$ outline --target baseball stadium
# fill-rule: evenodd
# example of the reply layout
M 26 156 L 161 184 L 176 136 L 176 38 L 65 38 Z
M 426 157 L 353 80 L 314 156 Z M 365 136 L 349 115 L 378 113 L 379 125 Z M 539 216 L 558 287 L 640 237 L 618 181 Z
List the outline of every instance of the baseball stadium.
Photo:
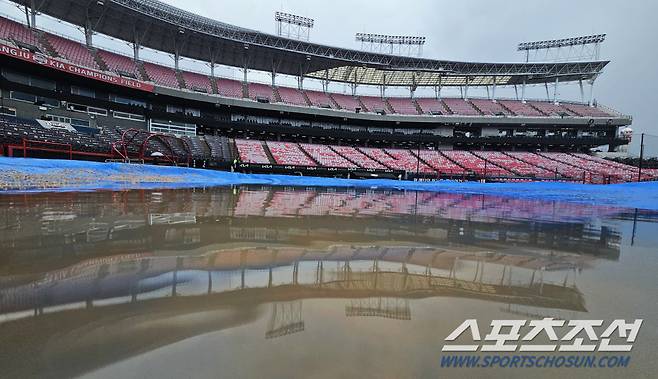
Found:
M 583 5 L 557 0 L 551 9 L 515 0 L 497 6 L 484 0 L 458 2 L 381 0 L 377 7 L 365 0 L 327 2 L 287 0 L 275 5 L 257 0 L 0 0 L 0 377 L 5 378 L 370 378 L 651 377 L 658 369 L 655 353 L 657 309 L 658 160 L 646 157 L 658 143 L 644 112 L 629 106 L 643 92 L 632 74 L 652 75 L 626 63 L 636 37 L 654 25 L 658 4 L 623 10 L 619 2 L 599 4 L 602 20 L 579 13 Z M 474 50 L 472 59 L 444 59 L 435 47 L 461 45 L 472 34 L 428 32 L 449 21 L 496 32 L 517 27 L 504 22 L 519 15 L 538 25 L 547 21 L 566 33 L 557 38 L 508 41 L 517 60 L 487 59 Z M 618 16 L 627 11 L 639 21 L 626 24 Z M 355 36 L 349 45 L 333 31 Z M 629 100 L 609 95 L 611 86 Z M 332 31 L 318 39 L 316 30 Z M 570 328 L 589 322 L 589 329 Z

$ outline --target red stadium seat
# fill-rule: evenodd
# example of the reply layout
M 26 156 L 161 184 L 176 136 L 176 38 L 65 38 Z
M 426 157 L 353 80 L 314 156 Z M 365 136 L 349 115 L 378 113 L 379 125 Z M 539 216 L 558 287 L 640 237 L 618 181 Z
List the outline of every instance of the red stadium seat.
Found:
M 105 63 L 109 69 L 109 70 L 121 75 L 128 76 L 136 78 L 140 78 L 139 70 L 135 62 L 132 58 L 114 53 L 103 50 L 98 50 L 97 54 Z
M 277 164 L 282 165 L 311 166 L 311 167 L 318 165 L 310 159 L 301 149 L 297 143 L 267 141 L 267 145 L 271 153 Z
M 471 116 L 481 115 L 475 108 L 464 99 L 452 98 L 444 98 L 443 100 L 444 104 L 448 107 L 452 114 L 458 115 Z
M 264 164 L 269 164 L 271 163 L 261 141 L 246 140 L 236 139 L 235 142 L 241 162 L 247 163 Z
M 411 115 L 415 115 L 419 114 L 417 109 L 412 99 L 408 98 L 387 98 L 388 102 L 393 109 L 395 113 L 402 114 Z
M 235 80 L 226 79 L 218 78 L 217 81 L 217 85 L 218 93 L 223 96 L 227 97 L 236 98 L 243 98 L 243 83 Z
M 86 46 L 78 42 L 51 34 L 46 33 L 46 37 L 59 56 L 64 58 L 75 64 L 91 68 L 99 68 L 92 54 Z
M 281 102 L 287 104 L 303 106 L 307 106 L 308 105 L 303 93 L 297 89 L 286 87 L 278 87 L 277 89 L 279 94 L 281 98 Z
M 146 72 L 152 81 L 157 84 L 167 87 L 175 88 L 179 88 L 178 78 L 177 80 L 176 74 L 173 69 L 163 66 L 155 64 L 148 62 L 144 62 L 143 65 Z
M 184 81 L 187 89 L 199 92 L 211 93 L 213 92 L 212 87 L 210 80 L 208 76 L 197 73 L 185 71 L 182 71 L 181 74 Z
M 22 24 L 0 16 L 0 38 L 10 41 L 17 42 L 32 46 L 41 49 L 41 47 L 37 37 L 30 29 Z
M 315 160 L 322 166 L 344 168 L 357 168 L 357 165 L 349 161 L 326 145 L 308 144 L 300 144 L 301 147 Z

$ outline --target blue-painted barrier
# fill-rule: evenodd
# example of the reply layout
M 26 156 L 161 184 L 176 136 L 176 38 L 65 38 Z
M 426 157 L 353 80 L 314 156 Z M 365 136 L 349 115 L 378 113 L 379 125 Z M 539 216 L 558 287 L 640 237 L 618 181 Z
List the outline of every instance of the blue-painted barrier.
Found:
M 444 181 L 430 182 L 417 182 L 382 179 L 357 180 L 262 174 L 244 174 L 189 168 L 62 160 L 50 160 L 0 157 L 0 178 L 25 174 L 36 176 L 66 177 L 61 185 L 57 185 L 53 188 L 42 188 L 36 187 L 19 190 L 6 190 L 1 193 L 15 193 L 57 191 L 80 191 L 202 187 L 240 185 L 267 185 L 278 186 L 371 188 L 483 194 L 531 199 L 578 202 L 596 205 L 604 205 L 653 210 L 658 210 L 658 182 L 633 183 L 604 185 L 592 185 L 552 182 L 490 183 Z

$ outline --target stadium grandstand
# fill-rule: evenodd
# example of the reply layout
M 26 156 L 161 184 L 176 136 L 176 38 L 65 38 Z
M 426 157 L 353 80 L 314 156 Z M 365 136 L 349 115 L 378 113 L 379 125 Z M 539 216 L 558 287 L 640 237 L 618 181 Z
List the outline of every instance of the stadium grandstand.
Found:
M 593 101 L 593 83 L 610 61 L 598 60 L 563 62 L 490 63 L 460 62 L 378 53 L 328 46 L 234 26 L 193 14 L 154 0 L 45 0 L 41 1 L 11 0 L 16 6 L 25 7 L 25 19 L 0 16 L 1 105 L 0 140 L 3 155 L 140 162 L 266 173 L 361 178 L 371 177 L 515 181 L 520 180 L 551 180 L 604 183 L 657 179 L 658 174 L 589 155 L 590 149 L 606 145 L 611 152 L 629 143 L 628 128 L 633 118 Z M 557 85 L 591 83 L 590 98 L 571 101 L 557 99 Z M 58 20 L 83 30 L 81 39 L 52 32 L 38 25 L 38 15 Z M 95 43 L 99 35 L 132 44 L 133 55 L 123 54 Z M 526 99 L 527 86 L 556 86 L 554 99 Z M 148 61 L 139 55 L 146 48 L 175 57 L 172 64 Z M 181 67 L 181 58 L 207 63 L 210 72 L 194 72 Z M 215 75 L 219 67 L 231 67 L 241 72 L 241 80 Z M 265 84 L 249 79 L 252 72 L 270 73 L 272 83 Z M 496 97 L 496 88 L 515 88 L 515 98 Z M 469 90 L 485 88 L 488 98 L 469 97 Z M 442 96 L 442 89 L 460 89 L 461 98 Z M 279 76 L 295 77 L 297 86 L 276 82 Z M 337 87 L 350 87 L 349 93 L 331 90 Z M 360 89 L 377 89 L 378 97 Z M 308 85 L 309 81 L 323 85 L 321 90 Z

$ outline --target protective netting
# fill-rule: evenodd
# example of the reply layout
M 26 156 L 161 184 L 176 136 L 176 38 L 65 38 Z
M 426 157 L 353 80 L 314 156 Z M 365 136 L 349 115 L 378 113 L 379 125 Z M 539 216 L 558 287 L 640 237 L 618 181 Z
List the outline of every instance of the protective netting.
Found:
M 376 188 L 482 194 L 545 200 L 578 202 L 597 205 L 611 205 L 628 208 L 658 210 L 658 182 L 651 182 L 605 185 L 593 185 L 553 182 L 487 183 L 449 181 L 423 182 L 400 181 L 383 179 L 357 180 L 262 174 L 241 174 L 219 171 L 173 167 L 61 160 L 49 160 L 0 157 L 0 193 L 14 193 L 56 191 L 81 191 L 203 187 L 241 185 L 267 185 L 276 186 Z

